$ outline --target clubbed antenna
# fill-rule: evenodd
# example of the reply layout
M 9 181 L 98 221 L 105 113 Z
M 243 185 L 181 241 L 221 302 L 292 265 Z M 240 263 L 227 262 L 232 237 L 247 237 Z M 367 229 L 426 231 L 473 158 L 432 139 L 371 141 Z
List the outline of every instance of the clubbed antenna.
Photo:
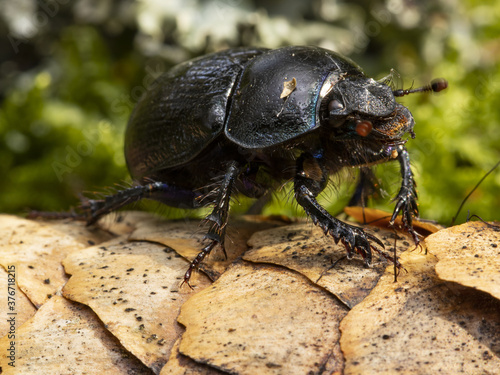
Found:
M 403 89 L 395 90 L 394 89 L 393 94 L 395 97 L 399 97 L 419 92 L 429 92 L 427 91 L 437 92 L 441 91 L 447 88 L 448 87 L 448 83 L 445 79 L 441 78 L 437 78 L 437 79 L 432 80 L 430 84 L 418 88 L 412 89 Z

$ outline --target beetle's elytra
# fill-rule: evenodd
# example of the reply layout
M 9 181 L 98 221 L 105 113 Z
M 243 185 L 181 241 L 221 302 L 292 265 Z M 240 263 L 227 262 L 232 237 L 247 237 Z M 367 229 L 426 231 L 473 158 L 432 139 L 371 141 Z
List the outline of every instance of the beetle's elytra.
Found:
M 371 264 L 373 245 L 384 246 L 377 238 L 332 216 L 318 204 L 316 197 L 328 184 L 329 176 L 346 167 L 362 167 L 360 187 L 368 183 L 371 165 L 397 159 L 401 167 L 402 182 L 392 220 L 401 212 L 404 225 L 418 243 L 411 219 L 418 214 L 417 197 L 408 154 L 403 137 L 407 134 L 413 135 L 414 120 L 409 110 L 395 101 L 395 97 L 418 91 L 432 90 L 439 91 L 446 86 L 445 81 L 436 81 L 433 85 L 419 89 L 394 91 L 386 84 L 367 77 L 354 62 L 334 52 L 316 47 L 287 47 L 274 50 L 257 48 L 232 49 L 198 58 L 178 65 L 161 76 L 137 105 L 130 118 L 125 136 L 125 156 L 129 171 L 137 186 L 116 193 L 101 200 L 90 200 L 84 203 L 90 224 L 101 216 L 132 202 L 145 198 L 156 200 L 173 207 L 194 208 L 212 204 L 214 209 L 207 218 L 212 224 L 206 236 L 207 244 L 191 264 L 185 276 L 187 284 L 192 272 L 217 244 L 223 248 L 231 194 L 237 192 L 256 199 L 283 181 L 293 180 L 295 198 L 314 222 L 335 240 L 343 242 L 349 259 L 357 252 L 367 265 Z M 213 187 L 215 177 L 219 177 L 215 191 Z

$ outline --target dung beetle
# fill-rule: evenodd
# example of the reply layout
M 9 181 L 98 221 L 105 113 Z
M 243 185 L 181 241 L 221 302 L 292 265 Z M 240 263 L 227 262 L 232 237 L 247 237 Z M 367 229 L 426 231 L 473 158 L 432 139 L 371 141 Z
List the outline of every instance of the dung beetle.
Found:
M 316 197 L 328 185 L 329 177 L 346 167 L 362 167 L 362 177 L 367 176 L 371 165 L 397 159 L 401 167 L 402 181 L 391 222 L 401 212 L 404 226 L 418 244 L 418 237 L 412 226 L 412 218 L 418 216 L 417 197 L 410 161 L 403 137 L 407 133 L 413 137 L 414 120 L 409 110 L 395 101 L 395 97 L 419 91 L 439 91 L 448 85 L 445 80 L 435 80 L 431 85 L 411 90 L 393 90 L 385 83 L 366 77 L 360 67 L 349 59 L 331 51 L 316 47 L 292 46 L 273 50 L 258 48 L 229 49 L 181 63 L 159 77 L 133 110 L 126 131 L 124 148 L 127 166 L 136 185 L 98 200 L 88 200 L 82 204 L 90 225 L 102 216 L 125 205 L 145 198 L 155 200 L 174 207 L 195 208 L 213 205 L 213 209 L 206 219 L 211 224 L 205 239 L 208 243 L 191 263 L 183 280 L 189 285 L 190 275 L 217 244 L 223 249 L 231 195 L 237 192 L 256 199 L 285 181 L 293 180 L 294 197 L 309 217 L 337 242 L 342 241 L 350 260 L 356 252 L 362 256 L 366 265 L 372 264 L 372 249 L 381 252 L 374 245 L 384 246 L 379 239 L 363 230 L 335 218 L 317 202 Z

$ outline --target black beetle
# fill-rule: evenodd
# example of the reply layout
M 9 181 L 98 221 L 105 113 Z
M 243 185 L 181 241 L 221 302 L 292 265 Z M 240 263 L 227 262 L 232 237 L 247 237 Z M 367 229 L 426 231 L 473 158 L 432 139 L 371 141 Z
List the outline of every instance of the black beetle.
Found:
M 420 89 L 394 91 L 386 84 L 366 77 L 360 67 L 350 60 L 334 52 L 316 47 L 293 46 L 272 50 L 260 48 L 233 49 L 211 54 L 177 65 L 160 77 L 135 107 L 128 124 L 125 139 L 125 156 L 129 171 L 137 185 L 100 200 L 89 200 L 83 204 L 90 225 L 100 217 L 129 203 L 145 198 L 152 199 L 173 207 L 196 208 L 213 204 L 213 211 L 207 218 L 212 224 L 205 238 L 209 241 L 190 265 L 183 280 L 188 284 L 192 272 L 217 244 L 223 248 L 231 194 L 236 191 L 253 198 L 259 198 L 278 183 L 293 179 L 295 199 L 318 226 L 346 247 L 348 259 L 358 252 L 367 266 L 371 263 L 373 243 L 383 246 L 380 240 L 360 228 L 345 223 L 332 216 L 317 202 L 316 197 L 327 185 L 329 175 L 339 172 L 343 167 L 362 167 L 362 177 L 369 175 L 369 165 L 397 159 L 401 166 L 402 182 L 391 221 L 401 212 L 404 225 L 418 244 L 418 238 L 412 226 L 412 217 L 418 215 L 417 197 L 408 154 L 402 138 L 407 132 L 413 136 L 414 120 L 409 110 L 395 101 L 395 97 L 418 91 L 439 91 L 447 86 L 443 79 Z

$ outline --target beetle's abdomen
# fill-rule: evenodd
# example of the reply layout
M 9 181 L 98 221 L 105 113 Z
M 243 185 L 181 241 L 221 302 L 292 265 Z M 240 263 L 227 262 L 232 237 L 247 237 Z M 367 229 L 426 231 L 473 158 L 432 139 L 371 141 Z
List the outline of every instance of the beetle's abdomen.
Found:
M 163 169 L 174 167 L 186 163 L 198 155 L 223 129 L 228 104 L 235 82 L 249 60 L 265 51 L 261 49 L 234 49 L 209 55 L 180 64 L 158 78 L 137 105 L 130 118 L 125 137 L 125 155 L 128 167 L 132 177 L 138 181 Z

